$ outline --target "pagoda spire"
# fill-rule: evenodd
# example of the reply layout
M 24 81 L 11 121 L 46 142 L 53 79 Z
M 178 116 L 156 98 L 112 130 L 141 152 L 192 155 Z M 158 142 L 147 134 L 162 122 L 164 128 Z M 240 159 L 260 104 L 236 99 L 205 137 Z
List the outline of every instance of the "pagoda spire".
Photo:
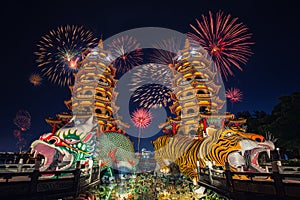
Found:
M 98 47 L 101 49 L 103 49 L 103 42 L 102 37 L 101 37 L 98 43 Z
M 184 48 L 186 49 L 190 47 L 190 43 L 189 39 L 186 39 L 185 42 Z

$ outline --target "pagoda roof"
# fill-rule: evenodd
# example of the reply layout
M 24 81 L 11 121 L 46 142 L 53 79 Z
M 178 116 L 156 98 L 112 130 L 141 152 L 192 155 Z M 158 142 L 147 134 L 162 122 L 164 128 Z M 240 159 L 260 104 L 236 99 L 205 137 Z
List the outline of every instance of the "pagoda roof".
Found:
M 72 110 L 72 99 L 67 99 L 69 100 L 65 100 L 64 103 L 69 110 Z
M 167 121 L 159 124 L 158 127 L 161 128 L 165 127 L 169 125 L 171 124 L 169 123 L 173 123 L 180 124 L 181 122 L 181 118 L 182 117 L 178 116 L 174 118 L 170 117 L 168 117 Z
M 228 113 L 224 114 L 220 114 L 216 113 L 217 114 L 208 113 L 207 113 L 200 114 L 200 117 L 203 118 L 223 118 L 227 119 L 234 118 L 234 114 Z
M 229 119 L 228 123 L 242 123 L 240 124 L 245 123 L 246 123 L 247 119 L 243 118 L 237 118 L 239 119 L 234 118 L 233 119 Z
M 45 119 L 45 120 L 48 124 L 52 125 L 50 124 L 61 124 L 62 123 L 62 119 L 56 118 L 49 118 L 51 117 Z
M 59 118 L 65 119 L 68 118 L 72 118 L 73 115 L 69 113 L 65 112 L 61 113 L 55 115 Z

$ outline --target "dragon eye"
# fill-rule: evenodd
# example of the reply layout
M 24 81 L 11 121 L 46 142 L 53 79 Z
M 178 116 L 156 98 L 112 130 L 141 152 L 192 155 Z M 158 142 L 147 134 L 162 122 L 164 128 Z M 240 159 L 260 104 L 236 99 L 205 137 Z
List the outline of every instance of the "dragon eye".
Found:
M 224 135 L 227 137 L 231 136 L 235 133 L 232 132 L 228 132 Z
M 78 142 L 80 140 L 76 140 L 71 138 L 68 138 L 64 140 L 69 144 L 74 144 Z

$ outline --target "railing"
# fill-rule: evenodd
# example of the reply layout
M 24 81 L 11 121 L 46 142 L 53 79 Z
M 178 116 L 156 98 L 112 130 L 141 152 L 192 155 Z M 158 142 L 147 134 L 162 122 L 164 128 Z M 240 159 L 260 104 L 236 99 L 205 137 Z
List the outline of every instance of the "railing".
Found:
M 0 173 L 5 172 L 33 172 L 34 170 L 35 164 L 0 164 Z
M 95 185 L 100 183 L 100 170 L 99 166 L 84 170 L 80 169 L 80 165 L 78 162 L 76 169 L 60 171 L 46 171 L 40 172 L 37 167 L 31 172 L 0 172 L 0 199 L 53 199 L 64 198 L 68 197 L 73 198 L 77 197 L 79 193 L 88 188 Z
M 229 164 L 226 164 L 226 170 L 215 169 L 211 166 L 204 168 L 200 168 L 199 165 L 197 166 L 199 179 L 199 184 L 202 185 L 231 198 L 238 199 L 252 199 L 258 197 L 267 197 L 273 199 L 289 199 L 300 198 L 300 174 L 282 174 L 283 170 L 277 164 L 277 162 L 272 162 L 272 173 L 263 173 L 241 172 L 234 172 L 230 171 Z

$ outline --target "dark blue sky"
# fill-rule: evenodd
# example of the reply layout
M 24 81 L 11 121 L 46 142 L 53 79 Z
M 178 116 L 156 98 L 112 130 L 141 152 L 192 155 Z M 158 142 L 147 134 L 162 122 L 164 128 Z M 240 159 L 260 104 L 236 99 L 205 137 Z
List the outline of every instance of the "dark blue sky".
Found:
M 218 0 L 158 1 L 154 0 L 144 1 L 107 1 L 77 1 L 45 0 L 41 1 L 6 1 L 2 3 L 0 15 L 1 23 L 1 66 L 0 133 L 0 151 L 16 151 L 16 140 L 13 136 L 13 130 L 17 128 L 12 122 L 18 109 L 25 109 L 29 111 L 32 117 L 32 128 L 24 133 L 29 143 L 43 133 L 51 130 L 45 121 L 45 117 L 54 117 L 56 113 L 66 111 L 63 101 L 71 97 L 68 88 L 59 87 L 45 80 L 40 87 L 34 87 L 29 83 L 28 78 L 32 72 L 38 71 L 33 53 L 36 49 L 36 44 L 43 35 L 47 34 L 49 30 L 61 25 L 82 25 L 94 32 L 96 36 L 102 35 L 104 39 L 123 31 L 134 28 L 151 26 L 168 28 L 184 33 L 190 31 L 189 23 L 195 24 L 195 18 L 200 18 L 201 14 L 207 14 L 209 10 L 215 11 L 222 10 L 227 14 L 231 14 L 249 27 L 255 43 L 252 47 L 254 54 L 245 66 L 243 72 L 235 71 L 236 76 L 224 84 L 228 87 L 235 86 L 241 89 L 244 94 L 244 101 L 234 105 L 232 112 L 247 110 L 251 112 L 255 110 L 263 110 L 269 113 L 277 103 L 278 96 L 287 95 L 299 90 L 299 40 L 299 25 L 300 16 L 296 1 L 288 0 L 283 1 L 271 0 Z

